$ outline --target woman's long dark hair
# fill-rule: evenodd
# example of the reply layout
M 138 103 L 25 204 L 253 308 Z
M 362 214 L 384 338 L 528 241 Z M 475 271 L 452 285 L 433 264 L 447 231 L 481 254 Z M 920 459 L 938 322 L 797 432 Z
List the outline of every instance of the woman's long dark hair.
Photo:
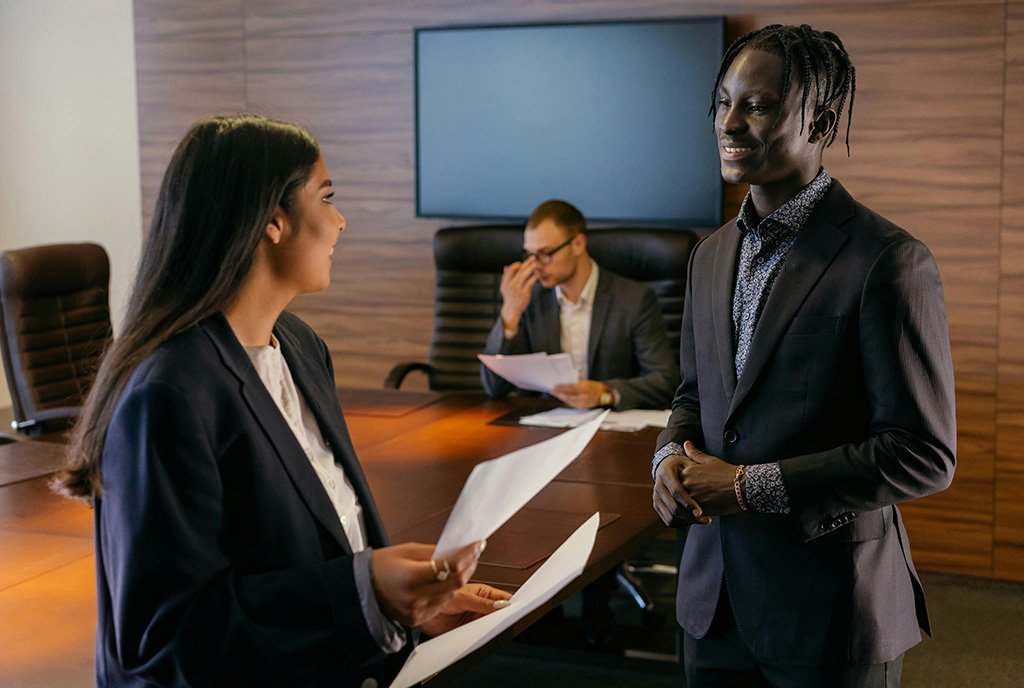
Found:
M 254 253 L 277 206 L 291 213 L 295 191 L 304 184 L 321 153 L 311 134 L 298 126 L 250 114 L 203 120 L 195 124 L 176 148 L 162 181 L 151 227 L 144 244 L 121 332 L 105 355 L 72 434 L 67 465 L 54 481 L 55 489 L 67 496 L 92 500 L 102 495 L 101 458 L 108 425 L 129 378 L 140 363 L 167 339 L 226 307 L 251 269 Z

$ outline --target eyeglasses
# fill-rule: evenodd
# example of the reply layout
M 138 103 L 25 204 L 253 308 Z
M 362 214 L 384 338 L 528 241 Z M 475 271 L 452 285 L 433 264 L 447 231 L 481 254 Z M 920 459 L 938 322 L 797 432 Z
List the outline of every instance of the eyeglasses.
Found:
M 570 244 L 578 235 L 574 235 L 561 244 L 551 249 L 540 249 L 535 253 L 531 253 L 524 250 L 522 257 L 523 262 L 533 256 L 540 264 L 547 264 L 551 262 L 555 254 L 563 248 Z

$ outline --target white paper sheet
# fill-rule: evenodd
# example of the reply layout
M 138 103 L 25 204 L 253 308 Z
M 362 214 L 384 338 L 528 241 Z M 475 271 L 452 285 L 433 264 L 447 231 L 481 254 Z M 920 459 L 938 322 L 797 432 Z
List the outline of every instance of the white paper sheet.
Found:
M 625 411 L 608 413 L 601 426 L 602 430 L 634 432 L 649 426 L 665 428 L 672 410 L 649 410 L 633 409 Z M 601 411 L 595 410 L 582 410 L 561 407 L 519 418 L 520 424 L 531 426 L 565 428 L 576 427 L 594 418 Z
M 543 352 L 515 355 L 498 355 L 478 354 L 478 359 L 492 371 L 520 389 L 532 391 L 549 392 L 558 384 L 571 384 L 577 382 L 578 377 L 569 353 L 548 354 Z
M 599 524 L 599 514 L 595 513 L 569 537 L 519 589 L 514 595 L 510 606 L 487 615 L 425 642 L 415 648 L 390 688 L 408 688 L 430 677 L 485 644 L 552 597 L 582 572 L 592 550 Z
M 607 412 L 585 424 L 544 441 L 476 465 L 467 480 L 442 531 L 432 558 L 438 560 L 446 558 L 465 545 L 490 536 L 579 455 L 597 432 Z

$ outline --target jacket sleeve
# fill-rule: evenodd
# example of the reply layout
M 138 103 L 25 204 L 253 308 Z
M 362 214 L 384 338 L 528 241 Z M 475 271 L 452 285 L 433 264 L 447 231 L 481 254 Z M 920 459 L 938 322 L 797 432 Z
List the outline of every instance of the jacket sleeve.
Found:
M 656 450 L 672 441 L 681 445 L 688 440 L 704 450 L 696 358 L 696 346 L 694 336 L 693 296 L 692 279 L 696 254 L 702 243 L 698 243 L 691 252 L 687 269 L 687 281 L 681 329 L 679 359 L 679 372 L 681 379 L 672 402 L 672 412 L 665 430 L 658 435 Z
M 644 287 L 641 295 L 638 318 L 631 318 L 632 327 L 629 334 L 639 371 L 635 377 L 606 380 L 606 382 L 619 392 L 620 397 L 618 409 L 642 408 L 667 408 L 671 404 L 673 393 L 680 381 L 679 369 L 674 355 L 669 346 L 663 318 L 653 291 Z
M 943 490 L 951 483 L 955 466 L 956 431 L 953 373 L 941 280 L 932 255 L 922 243 L 910 238 L 891 244 L 876 258 L 862 289 L 859 342 L 870 414 L 870 434 L 863 442 L 840 445 L 832 450 L 780 460 L 780 468 L 793 511 L 807 539 L 822 535 L 868 511 Z
M 526 323 L 527 314 L 524 313 L 518 332 L 512 340 L 507 340 L 504 336 L 503 323 L 499 315 L 487 338 L 484 353 L 489 354 L 502 354 L 506 355 L 531 353 Z M 481 382 L 486 393 L 492 399 L 502 399 L 517 388 L 481 363 Z
M 107 488 L 97 505 L 99 557 L 108 584 L 118 661 L 125 671 L 164 685 L 240 685 L 273 681 L 287 684 L 298 678 L 290 674 L 326 655 L 357 666 L 378 653 L 360 609 L 351 556 L 312 562 L 299 568 L 272 569 L 244 575 L 233 570 L 222 529 L 231 507 L 223 494 L 217 457 L 201 416 L 180 389 L 163 382 L 142 382 L 126 391 L 110 425 L 104 453 L 103 482 Z

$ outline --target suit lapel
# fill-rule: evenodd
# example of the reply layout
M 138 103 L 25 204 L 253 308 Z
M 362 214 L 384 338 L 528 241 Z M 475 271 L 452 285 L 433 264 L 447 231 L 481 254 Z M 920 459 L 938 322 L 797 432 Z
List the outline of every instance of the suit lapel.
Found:
M 594 301 L 592 305 L 590 330 L 588 341 L 588 369 L 591 373 L 590 377 L 593 377 L 592 369 L 602 337 L 604 326 L 607 321 L 607 315 L 610 305 L 612 289 L 611 279 L 606 271 L 598 273 L 598 279 L 595 291 Z
M 315 417 L 325 440 L 355 491 L 362 509 L 364 523 L 367 530 L 367 545 L 376 547 L 386 544 L 386 534 L 370 489 L 358 460 L 343 416 L 337 401 L 336 390 L 328 384 L 318 384 L 324 379 L 322 370 L 308 357 L 300 354 L 298 342 L 284 329 L 278 326 L 275 333 L 282 345 L 282 352 L 291 371 L 296 385 Z
M 541 291 L 542 304 L 542 335 L 545 340 L 540 347 L 534 349 L 552 354 L 561 352 L 560 308 L 553 288 Z
M 801 230 L 770 293 L 753 335 L 749 352 L 730 407 L 730 413 L 736 410 L 757 379 L 798 310 L 848 237 L 837 225 L 852 212 L 852 204 L 842 202 L 850 198 L 838 183 L 834 182 L 833 187 L 821 200 Z
M 352 549 L 338 521 L 337 513 L 298 441 L 279 410 L 223 315 L 218 314 L 200 324 L 217 349 L 226 368 L 239 380 L 241 397 L 257 418 L 270 444 L 289 475 L 297 491 L 313 515 L 348 553 L 352 553 Z M 300 377 L 293 374 L 297 384 Z M 290 366 L 293 360 L 287 359 Z
M 724 389 L 729 398 L 733 397 L 736 387 L 734 328 L 732 314 L 732 306 L 737 270 L 739 250 L 742 235 L 734 219 L 722 234 L 722 240 L 717 244 L 714 262 L 713 284 L 712 288 L 714 337 L 717 344 L 717 355 Z

